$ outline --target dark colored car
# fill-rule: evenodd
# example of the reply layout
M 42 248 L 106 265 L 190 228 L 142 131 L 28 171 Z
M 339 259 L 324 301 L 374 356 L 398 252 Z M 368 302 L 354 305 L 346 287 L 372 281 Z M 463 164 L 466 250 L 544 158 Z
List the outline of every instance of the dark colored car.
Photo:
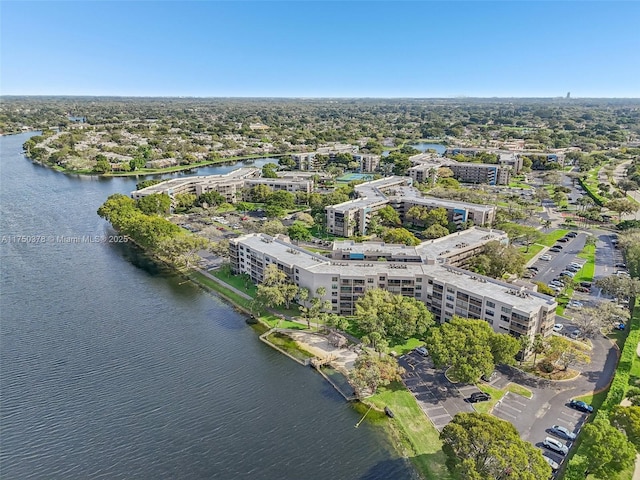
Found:
M 475 403 L 484 401 L 488 401 L 491 398 L 489 394 L 482 392 L 476 392 L 470 395 L 469 402 L 471 403 Z
M 557 253 L 561 251 L 561 247 L 557 246 L 550 248 L 550 250 L 548 251 L 552 252 Z
M 490 382 L 489 383 L 496 379 L 498 377 L 498 373 L 497 371 L 493 371 L 491 374 L 487 375 L 486 374 L 481 376 L 481 379 L 486 382 Z
M 591 292 L 590 288 L 579 286 L 574 288 L 576 289 L 575 290 L 579 292 L 585 293 L 589 293 Z
M 613 267 L 620 268 L 626 269 L 626 264 L 624 263 L 616 263 Z
M 573 238 L 577 237 L 578 233 L 574 231 L 570 231 L 572 232 L 567 233 L 565 237 L 568 237 Z
M 590 288 L 592 287 L 592 282 L 583 281 L 579 283 L 581 287 Z
M 558 241 L 558 242 L 565 243 L 570 241 L 570 238 L 564 237 L 565 238 L 560 238 Z
M 588 413 L 592 413 L 593 411 L 593 407 L 583 401 L 575 400 L 571 400 L 569 404 L 570 407 L 580 411 Z

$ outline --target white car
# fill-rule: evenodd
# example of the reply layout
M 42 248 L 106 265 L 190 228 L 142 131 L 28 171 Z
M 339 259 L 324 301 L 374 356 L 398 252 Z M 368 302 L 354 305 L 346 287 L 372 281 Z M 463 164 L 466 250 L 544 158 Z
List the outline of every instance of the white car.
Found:
M 562 455 L 567 455 L 568 451 L 568 447 L 558 440 L 551 437 L 546 437 L 543 443 L 544 446 Z
M 582 334 L 582 333 L 579 329 L 575 329 L 577 330 L 574 330 L 569 334 L 570 338 L 575 339 L 579 338 Z
M 570 301 L 567 305 L 567 307 L 576 309 L 580 309 L 583 307 L 583 303 L 578 301 Z
M 572 266 L 578 268 L 582 268 L 583 266 L 584 265 L 576 262 L 572 262 L 571 264 L 570 262 L 570 266 Z
M 550 458 L 544 455 L 543 456 L 544 460 L 546 461 L 554 472 L 558 470 L 560 466 L 557 462 Z
M 553 326 L 553 331 L 558 333 L 562 331 L 564 327 L 564 325 L 559 323 Z
M 545 261 L 550 261 L 552 258 L 552 256 L 547 254 L 543 254 L 539 259 Z
M 562 291 L 562 288 L 554 285 L 550 285 L 549 288 L 554 291 L 554 292 L 559 293 Z

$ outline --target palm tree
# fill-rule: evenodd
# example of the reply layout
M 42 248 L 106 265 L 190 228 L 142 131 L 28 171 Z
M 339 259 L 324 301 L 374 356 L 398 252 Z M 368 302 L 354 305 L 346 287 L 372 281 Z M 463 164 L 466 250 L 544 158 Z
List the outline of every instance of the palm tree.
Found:
M 544 219 L 546 220 L 542 220 L 542 226 L 544 230 L 546 230 L 550 229 L 552 225 L 552 221 L 548 219 Z

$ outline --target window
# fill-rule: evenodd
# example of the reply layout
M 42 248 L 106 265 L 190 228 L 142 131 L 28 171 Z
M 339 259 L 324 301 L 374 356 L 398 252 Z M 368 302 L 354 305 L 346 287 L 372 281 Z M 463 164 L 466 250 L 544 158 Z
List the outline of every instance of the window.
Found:
M 380 276 L 379 278 L 379 282 L 380 280 L 381 282 L 385 281 L 385 277 L 384 276 Z
M 446 306 L 445 304 L 446 308 L 454 309 L 453 308 L 453 304 L 447 303 L 446 302 Z
M 446 300 L 453 301 L 454 301 L 454 296 L 452 295 L 446 295 Z
M 508 307 L 502 306 L 501 309 L 502 312 L 506 313 L 510 313 L 510 307 Z
M 422 283 L 422 278 L 416 278 L 415 282 L 418 283 Z
M 332 277 L 332 282 L 336 282 L 338 281 L 338 277 Z
M 495 303 L 491 302 L 492 301 L 487 301 L 486 303 L 487 307 L 494 308 L 495 308 Z
M 494 316 L 494 311 L 490 311 L 488 310 L 484 313 L 489 316 Z
M 368 280 L 367 278 L 367 283 L 371 284 L 374 283 L 374 279 L 370 278 Z

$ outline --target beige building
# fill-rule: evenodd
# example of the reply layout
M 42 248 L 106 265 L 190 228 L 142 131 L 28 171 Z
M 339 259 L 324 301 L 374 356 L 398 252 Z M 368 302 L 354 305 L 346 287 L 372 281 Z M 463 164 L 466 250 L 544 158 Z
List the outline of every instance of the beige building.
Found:
M 360 198 L 332 206 L 326 207 L 327 225 L 327 230 L 334 235 L 346 237 L 366 234 L 372 215 L 378 210 L 389 204 L 399 212 L 402 220 L 409 209 L 413 206 L 423 206 L 431 209 L 444 208 L 448 211 L 449 220 L 462 227 L 468 221 L 481 226 L 490 224 L 495 220 L 496 206 L 492 205 L 482 205 L 423 196 L 420 192 L 411 186 L 413 180 L 409 177 L 392 176 L 357 185 L 354 190 Z
M 131 193 L 132 198 L 137 199 L 152 194 L 164 194 L 173 198 L 176 194 L 189 193 L 199 195 L 211 191 L 215 191 L 226 197 L 227 202 L 232 203 L 242 200 L 243 190 L 258 185 L 266 185 L 275 190 L 285 190 L 293 193 L 298 192 L 313 193 L 314 187 L 313 174 L 302 172 L 278 172 L 278 178 L 262 178 L 260 169 L 243 167 L 222 175 L 194 176 L 167 180 L 163 182 Z
M 370 288 L 379 288 L 418 299 L 425 303 L 440 323 L 449 320 L 455 315 L 486 320 L 498 333 L 508 333 L 517 337 L 525 335 L 532 339 L 537 334 L 550 335 L 554 322 L 557 304 L 553 298 L 530 290 L 469 272 L 452 265 L 463 263 L 488 241 L 507 241 L 504 232 L 475 228 L 413 247 L 379 244 L 358 244 L 347 242 L 336 242 L 330 259 L 291 244 L 284 238 L 274 238 L 264 234 L 249 234 L 230 241 L 231 268 L 235 274 L 248 274 L 255 283 L 261 282 L 266 265 L 273 264 L 286 273 L 293 283 L 314 293 L 321 286 L 327 291 L 323 299 L 331 303 L 333 312 L 351 316 L 355 310 L 355 302 Z

